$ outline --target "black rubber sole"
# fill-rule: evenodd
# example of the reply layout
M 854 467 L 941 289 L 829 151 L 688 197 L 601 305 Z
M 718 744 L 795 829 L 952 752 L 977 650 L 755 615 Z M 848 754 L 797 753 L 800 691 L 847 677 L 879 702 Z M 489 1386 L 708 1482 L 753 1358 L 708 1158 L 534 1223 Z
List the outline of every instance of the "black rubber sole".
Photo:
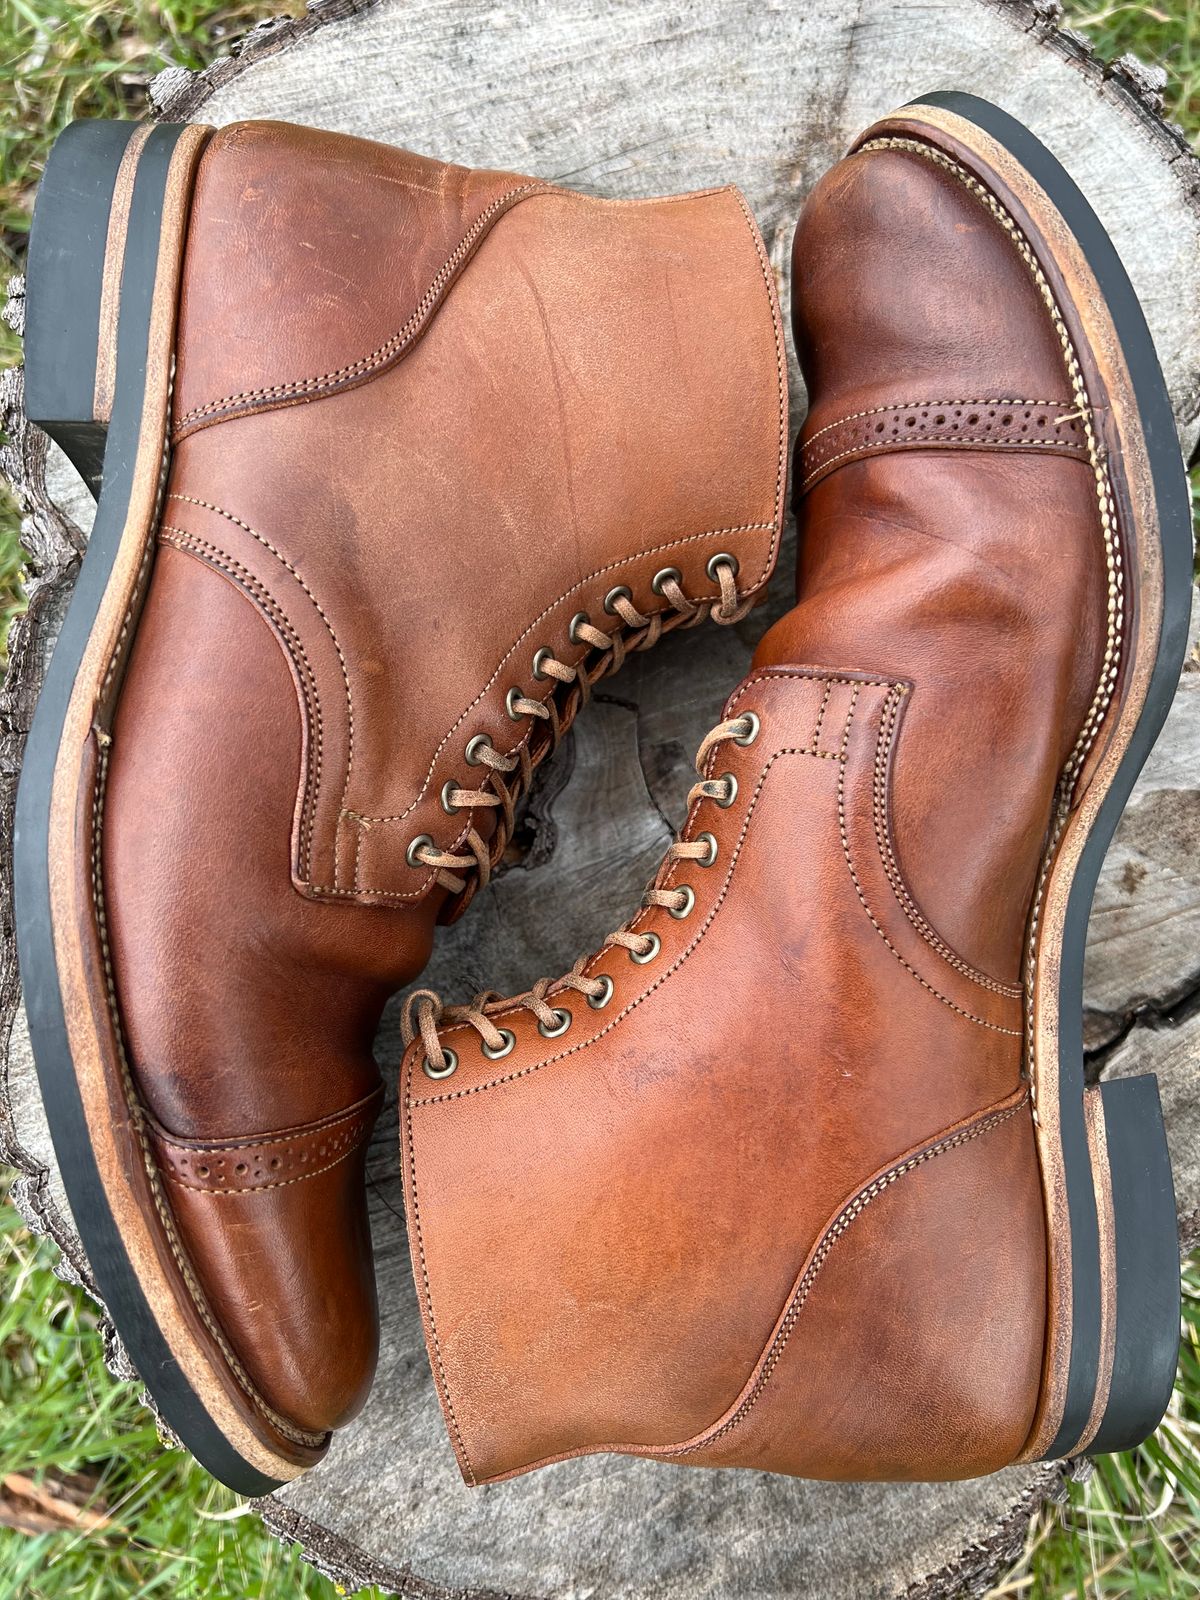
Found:
M 130 1263 L 95 1160 L 72 1056 L 56 964 L 50 889 L 52 784 L 72 692 L 124 536 L 141 434 L 151 318 L 169 168 L 184 126 L 158 126 L 146 137 L 133 178 L 119 288 L 114 395 L 109 423 L 96 420 L 93 403 L 101 332 L 101 296 L 109 223 L 119 168 L 136 124 L 97 122 L 72 124 L 56 142 L 40 186 L 31 230 L 25 351 L 27 412 L 63 447 L 98 495 L 96 520 L 27 739 L 18 792 L 14 838 L 16 919 L 20 965 L 33 1051 L 54 1145 L 75 1221 L 98 1289 L 125 1348 L 166 1424 L 214 1476 L 242 1494 L 259 1495 L 280 1485 L 243 1459 L 210 1416 L 175 1360 Z
M 911 104 L 938 107 L 973 123 L 1006 148 L 1050 200 L 1072 232 L 1101 289 L 1130 373 L 1149 459 L 1159 522 L 1164 591 L 1162 625 L 1149 691 L 1120 766 L 1087 838 L 1069 892 L 1058 989 L 1060 1121 L 1071 1235 L 1072 1338 L 1065 1407 L 1056 1437 L 1044 1457 L 1056 1459 L 1077 1449 L 1091 1420 L 1102 1353 L 1101 1231 L 1086 1121 L 1082 1026 L 1084 948 L 1096 881 L 1125 805 L 1175 696 L 1186 653 L 1192 582 L 1191 503 L 1171 404 L 1144 315 L 1116 250 L 1089 204 L 1060 163 L 1027 128 L 998 107 L 970 95 L 939 91 Z M 1116 1275 L 1115 1355 L 1107 1404 L 1087 1454 L 1130 1449 L 1154 1432 L 1169 1402 L 1177 1366 L 1180 1335 L 1180 1281 L 1177 1216 L 1166 1136 L 1155 1079 L 1145 1077 L 1100 1085 L 1111 1186 Z

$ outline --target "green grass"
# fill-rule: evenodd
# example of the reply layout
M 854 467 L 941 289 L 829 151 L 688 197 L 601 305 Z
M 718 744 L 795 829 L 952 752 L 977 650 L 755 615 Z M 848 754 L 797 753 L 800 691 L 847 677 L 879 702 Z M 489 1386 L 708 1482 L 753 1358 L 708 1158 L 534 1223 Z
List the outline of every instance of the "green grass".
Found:
M 0 1527 L 0 1600 L 130 1600 L 136 1596 L 211 1597 L 330 1600 L 336 1589 L 303 1563 L 295 1548 L 281 1545 L 264 1531 L 255 1514 L 181 1451 L 161 1448 L 152 1415 L 139 1403 L 137 1385 L 115 1382 L 101 1365 L 95 1310 L 83 1293 L 62 1283 L 51 1269 L 57 1252 L 25 1230 L 13 1206 L 0 1202 L 0 1278 L 5 1290 L 0 1316 L 0 1520 L 11 1501 L 4 1488 L 13 1474 L 74 1482 L 85 1506 L 103 1517 L 103 1527 L 66 1526 L 37 1536 Z
M 257 20 L 284 7 L 265 0 L 166 0 L 158 5 L 139 0 L 0 0 L 0 292 L 9 275 L 21 272 L 37 181 L 54 138 L 75 117 L 139 117 L 148 109 L 148 81 L 165 66 L 203 67 Z M 0 483 L 0 672 L 5 664 L 8 624 L 21 608 L 19 527 L 21 510 Z M 0 369 L 20 361 L 20 340 L 6 325 L 0 324 Z
M 34 1536 L 0 1527 L 0 1600 L 130 1600 L 142 1596 L 293 1600 L 333 1596 L 335 1589 L 267 1535 L 245 1506 L 178 1451 L 162 1449 L 134 1385 L 115 1382 L 101 1366 L 94 1308 L 84 1295 L 53 1276 L 54 1248 L 28 1234 L 0 1194 L 0 1516 L 10 1474 L 67 1478 L 105 1520 L 90 1531 L 77 1524 Z M 280 7 L 254 1 L 164 0 L 164 4 L 0 0 L 0 258 L 7 271 L 19 271 L 37 178 L 54 135 L 74 116 L 138 115 L 145 109 L 147 80 L 165 65 L 201 66 L 258 17 Z M 1152 1443 L 1126 1456 L 1100 1460 L 1088 1483 L 1072 1485 L 1069 1507 L 1044 1513 L 1035 1524 L 1024 1557 L 995 1593 L 1043 1600 L 1200 1596 L 1200 1267 L 1186 1276 L 1184 1352 L 1171 1416 Z M 1131 51 L 1168 69 L 1167 109 L 1200 150 L 1200 0 L 1178 0 L 1166 5 L 1069 6 L 1071 25 L 1086 31 L 1107 58 Z M 20 607 L 17 509 L 0 490 L 0 667 L 8 618 Z M 5 329 L 0 331 L 0 366 L 19 360 L 19 342 Z

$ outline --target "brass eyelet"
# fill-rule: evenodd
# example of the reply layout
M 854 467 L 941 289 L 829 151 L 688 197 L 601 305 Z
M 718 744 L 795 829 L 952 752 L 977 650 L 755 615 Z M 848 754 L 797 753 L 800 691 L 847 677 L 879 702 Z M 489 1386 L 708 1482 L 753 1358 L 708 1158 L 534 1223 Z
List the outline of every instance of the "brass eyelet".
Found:
M 734 555 L 724 552 L 719 552 L 710 557 L 706 565 L 706 574 L 711 581 L 718 582 L 717 568 L 723 565 L 728 567 L 732 576 L 736 577 L 739 570 L 739 564 L 737 559 Z
M 727 794 L 725 798 L 716 800 L 716 804 L 725 810 L 732 806 L 737 797 L 738 789 L 737 780 L 733 773 L 726 772 L 719 781 L 724 781 L 727 786 Z
M 454 1073 L 458 1065 L 458 1054 L 449 1047 L 443 1046 L 443 1064 L 439 1067 L 434 1067 L 427 1055 L 423 1060 L 423 1070 L 426 1076 L 432 1080 L 439 1080 L 447 1078 Z
M 421 834 L 411 841 L 406 852 L 406 861 L 409 866 L 420 869 L 428 865 L 419 859 L 418 851 L 426 847 L 433 847 L 434 842 L 431 836 L 427 834 Z
M 709 852 L 707 858 L 699 858 L 696 864 L 703 868 L 709 868 L 716 863 L 719 848 L 717 838 L 710 832 L 706 831 L 696 835 L 695 843 L 707 843 Z
M 649 946 L 642 954 L 634 951 L 629 952 L 631 960 L 638 964 L 646 964 L 653 960 L 659 953 L 661 949 L 661 940 L 657 934 L 649 933 L 644 936 L 649 940 Z
M 760 720 L 757 714 L 752 711 L 747 711 L 739 714 L 738 720 L 746 721 L 749 725 L 747 732 L 742 735 L 733 735 L 733 742 L 743 747 L 753 744 L 758 736 L 761 726 Z
M 696 899 L 694 891 L 691 886 L 680 886 L 680 891 L 684 896 L 684 902 L 679 908 L 668 908 L 670 915 L 677 920 L 682 920 L 688 916 L 694 908 Z
M 586 644 L 585 640 L 580 639 L 578 630 L 581 626 L 590 624 L 590 618 L 587 612 L 579 611 L 571 619 L 568 630 L 568 635 L 571 642 L 577 644 Z
M 539 680 L 545 680 L 549 675 L 543 670 L 544 662 L 554 659 L 553 651 L 546 647 L 542 647 L 534 655 L 532 665 L 532 672 L 534 677 Z
M 505 704 L 507 714 L 513 722 L 522 720 L 523 714 L 515 709 L 515 702 L 519 699 L 525 698 L 521 688 L 514 685 L 507 693 Z
M 593 1010 L 600 1010 L 607 1006 L 613 995 L 615 986 L 611 977 L 606 974 L 601 974 L 597 980 L 604 986 L 600 995 L 587 995 L 587 1003 Z
M 627 586 L 619 585 L 609 590 L 604 599 L 603 606 L 605 612 L 611 615 L 618 615 L 616 608 L 616 601 L 623 598 L 632 604 L 632 592 Z
M 491 739 L 488 735 L 480 733 L 470 739 L 465 748 L 465 759 L 469 765 L 477 766 L 483 764 L 479 751 L 483 748 L 493 748 Z
M 667 582 L 672 580 L 678 585 L 682 586 L 682 575 L 679 569 L 674 567 L 666 567 L 655 574 L 651 582 L 652 592 L 660 596 L 664 593 L 664 589 Z
M 566 1007 L 559 1007 L 554 1009 L 554 1014 L 557 1020 L 555 1026 L 548 1026 L 542 1021 L 538 1021 L 538 1031 L 544 1038 L 551 1039 L 562 1036 L 569 1028 L 572 1022 L 572 1014 Z
M 450 796 L 458 786 L 454 780 L 447 780 L 442 789 L 440 797 L 442 807 L 445 812 L 452 815 L 457 813 L 459 807 L 450 801 Z
M 481 1038 L 481 1052 L 489 1060 L 497 1060 L 506 1057 L 515 1048 L 516 1038 L 514 1031 L 502 1027 L 499 1031 L 502 1039 L 500 1046 L 492 1048 Z

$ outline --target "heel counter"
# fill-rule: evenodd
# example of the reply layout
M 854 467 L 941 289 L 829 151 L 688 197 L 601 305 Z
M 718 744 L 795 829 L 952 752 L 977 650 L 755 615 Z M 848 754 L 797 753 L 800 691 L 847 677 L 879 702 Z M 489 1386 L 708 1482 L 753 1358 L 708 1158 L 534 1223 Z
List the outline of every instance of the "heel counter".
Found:
M 1037 1154 L 1025 1095 L 956 1127 L 875 1178 L 838 1212 L 812 1253 L 754 1381 L 726 1423 L 679 1459 L 705 1465 L 735 1465 L 829 1480 L 944 1481 L 991 1473 L 1014 1461 L 1025 1439 L 1039 1394 L 1045 1326 L 1045 1232 Z

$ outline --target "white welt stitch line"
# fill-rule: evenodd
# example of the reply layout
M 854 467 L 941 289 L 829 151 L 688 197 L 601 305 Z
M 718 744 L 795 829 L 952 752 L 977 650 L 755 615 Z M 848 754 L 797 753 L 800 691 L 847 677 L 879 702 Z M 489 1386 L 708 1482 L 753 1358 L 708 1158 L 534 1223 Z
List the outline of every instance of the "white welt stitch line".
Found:
M 192 422 L 234 406 L 250 404 L 259 400 L 279 399 L 320 389 L 372 371 L 403 349 L 423 323 L 449 277 L 496 214 L 520 198 L 530 194 L 552 192 L 548 185 L 535 181 L 508 190 L 488 206 L 466 233 L 435 275 L 408 321 L 373 352 L 344 367 L 318 376 L 231 395 L 194 409 L 180 420 L 177 435 Z
M 105 980 L 107 1002 L 116 1045 L 122 1089 L 141 1154 L 156 1213 L 179 1272 L 192 1303 L 246 1397 L 283 1436 L 313 1449 L 325 1443 L 329 1435 L 310 1433 L 294 1428 L 263 1398 L 227 1341 L 191 1268 L 190 1260 L 178 1236 L 173 1215 L 164 1193 L 158 1163 L 152 1151 L 145 1116 L 129 1062 L 120 1019 L 110 947 L 101 866 L 101 837 L 110 748 L 106 743 L 101 747 L 99 767 L 93 795 L 92 892 Z
M 1035 252 L 1009 211 L 957 161 L 915 139 L 883 138 L 866 142 L 861 148 L 898 148 L 941 166 L 982 202 L 1007 232 L 1031 275 L 1054 326 L 1062 350 L 1068 377 L 1084 429 L 1099 507 L 1108 581 L 1106 649 L 1093 701 L 1059 781 L 1055 817 L 1041 865 L 1027 936 L 1025 967 L 1025 1029 L 1027 1070 L 1032 1074 L 1034 984 L 1040 921 L 1049 873 L 1069 815 L 1074 788 L 1110 704 L 1119 675 L 1124 634 L 1124 580 L 1115 501 L 1104 452 L 1100 449 L 1093 425 L 1093 409 L 1075 349 L 1059 307 Z
M 743 1421 L 752 1409 L 779 1363 L 817 1278 L 834 1247 L 872 1202 L 899 1179 L 941 1154 L 970 1142 L 1012 1118 L 1028 1103 L 1028 1094 L 1004 1111 L 993 1113 L 898 1164 L 859 1192 L 838 1215 L 823 1237 L 815 1255 L 796 1288 L 784 1320 L 771 1343 L 764 1364 L 751 1392 L 726 1422 L 689 1444 L 658 1450 L 654 1454 L 684 1456 L 709 1447 Z

